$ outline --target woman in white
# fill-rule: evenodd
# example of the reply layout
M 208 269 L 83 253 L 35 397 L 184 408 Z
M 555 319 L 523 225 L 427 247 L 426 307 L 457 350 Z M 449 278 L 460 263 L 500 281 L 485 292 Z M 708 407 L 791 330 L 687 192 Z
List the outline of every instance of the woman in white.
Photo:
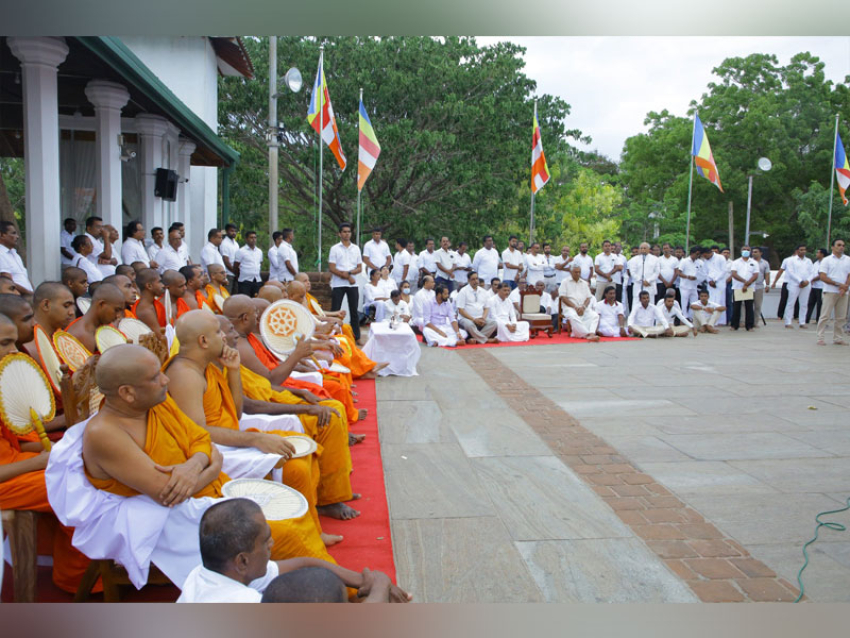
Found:
M 523 342 L 529 340 L 529 324 L 525 321 L 517 321 L 517 315 L 513 304 L 509 299 L 511 291 L 509 283 L 501 283 L 498 294 L 489 300 L 490 317 L 495 320 L 498 326 L 497 331 L 497 339 L 501 342 Z
M 390 269 L 385 266 L 380 269 L 380 278 L 378 282 L 378 285 L 382 292 L 382 296 L 388 299 L 390 298 L 390 293 L 394 290 L 398 289 L 397 281 L 390 277 Z
M 368 316 L 370 309 L 374 308 L 374 317 L 376 322 L 383 321 L 385 310 L 384 302 L 389 299 L 389 292 L 385 293 L 385 287 L 381 285 L 381 275 L 379 270 L 372 270 L 370 274 L 370 282 L 364 286 L 364 298 L 362 312 Z

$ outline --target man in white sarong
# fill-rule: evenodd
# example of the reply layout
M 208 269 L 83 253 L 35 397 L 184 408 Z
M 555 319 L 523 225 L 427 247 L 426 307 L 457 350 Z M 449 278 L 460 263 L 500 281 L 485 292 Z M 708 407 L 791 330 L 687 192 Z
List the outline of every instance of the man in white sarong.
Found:
M 639 248 L 639 254 L 631 258 L 627 263 L 627 267 L 633 283 L 632 292 L 633 297 L 630 301 L 632 307 L 639 305 L 639 295 L 641 291 L 648 291 L 654 297 L 657 292 L 657 282 L 660 269 L 660 265 L 657 257 L 650 253 L 650 245 L 646 242 L 642 242 Z
M 488 314 L 487 304 L 492 297 L 480 284 L 478 274 L 473 272 L 468 275 L 468 284 L 457 294 L 456 305 L 459 325 L 469 333 L 471 339 L 480 344 L 491 342 L 497 329 L 496 322 Z
M 626 320 L 624 307 L 622 303 L 617 300 L 617 289 L 615 285 L 608 285 L 603 292 L 603 300 L 596 304 L 595 308 L 599 315 L 599 322 L 597 330 L 597 335 L 601 337 L 629 337 L 626 325 Z
M 449 300 L 449 289 L 443 285 L 437 285 L 435 289 L 435 298 L 425 307 L 423 335 L 428 346 L 454 347 L 466 339 L 466 333 L 459 328 L 453 308 Z
M 649 337 L 668 336 L 672 336 L 673 332 L 666 318 L 659 308 L 650 302 L 650 291 L 640 291 L 638 301 L 628 318 L 628 328 L 632 334 L 644 338 Z
M 598 341 L 599 337 L 596 333 L 599 321 L 599 315 L 593 308 L 595 300 L 587 282 L 581 276 L 582 271 L 581 265 L 574 260 L 570 266 L 570 277 L 564 280 L 559 287 L 559 294 L 563 310 L 563 318 L 571 323 L 571 336 L 575 338 L 584 338 L 590 341 Z
M 529 340 L 529 323 L 525 321 L 518 321 L 516 311 L 513 304 L 509 299 L 511 291 L 509 283 L 501 283 L 498 294 L 489 300 L 488 305 L 490 316 L 497 324 L 497 339 L 501 342 L 523 342 Z
M 729 275 L 727 268 L 727 260 L 721 253 L 719 247 L 715 245 L 711 247 L 713 255 L 706 261 L 706 271 L 709 295 L 710 300 L 719 306 L 728 307 L 726 296 L 726 281 Z M 717 325 L 726 325 L 725 313 L 718 318 Z
M 421 287 L 412 298 L 411 307 L 412 317 L 411 326 L 416 328 L 421 332 L 425 326 L 424 318 L 426 309 L 434 299 L 435 294 L 434 290 L 435 286 L 435 281 L 432 276 L 428 275 L 423 278 Z

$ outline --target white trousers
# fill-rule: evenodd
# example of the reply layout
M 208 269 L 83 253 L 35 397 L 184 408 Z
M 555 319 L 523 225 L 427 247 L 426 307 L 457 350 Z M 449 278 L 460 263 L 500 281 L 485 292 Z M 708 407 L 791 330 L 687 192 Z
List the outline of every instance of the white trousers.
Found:
M 690 305 L 699 301 L 698 289 L 695 287 L 691 289 L 680 285 L 681 307 L 686 317 L 690 319 L 694 315 Z
M 722 313 L 716 310 L 715 310 L 710 314 L 704 310 L 693 312 L 693 322 L 697 329 L 701 329 L 705 325 L 713 327 L 716 325 Z
M 632 333 L 644 338 L 651 336 L 661 336 L 665 331 L 664 325 L 651 326 L 651 327 L 632 325 L 631 328 Z
M 805 316 L 811 289 L 811 284 L 802 288 L 797 284 L 788 283 L 787 287 L 788 295 L 788 299 L 786 304 L 784 317 L 785 325 L 792 325 L 795 304 L 799 299 L 800 307 L 800 315 L 802 319 L 799 323 L 805 325 Z
M 718 281 L 715 288 L 708 286 L 709 296 L 709 300 L 721 306 L 726 307 L 726 286 L 725 281 Z M 717 325 L 726 325 L 725 316 L 725 312 L 723 312 L 717 321 Z
M 528 341 L 530 337 L 529 327 L 529 323 L 525 321 L 518 321 L 515 323 L 516 329 L 512 334 L 507 327 L 507 322 L 497 321 L 497 339 L 502 342 L 521 342 Z
M 589 335 L 595 334 L 599 321 L 599 314 L 593 310 L 586 308 L 580 317 L 574 308 L 564 306 L 564 319 L 569 320 L 571 327 L 571 336 L 575 338 L 583 338 Z

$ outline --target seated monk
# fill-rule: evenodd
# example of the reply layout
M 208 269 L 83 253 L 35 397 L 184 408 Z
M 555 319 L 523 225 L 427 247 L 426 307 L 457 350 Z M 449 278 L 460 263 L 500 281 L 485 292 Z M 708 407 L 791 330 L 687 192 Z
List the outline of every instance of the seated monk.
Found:
M 159 360 L 145 348 L 128 344 L 111 348 L 100 358 L 96 374 L 97 385 L 105 396 L 105 403 L 98 413 L 82 426 L 82 456 L 87 477 L 96 488 L 124 497 L 144 494 L 165 507 L 177 507 L 189 499 L 207 497 L 222 498 L 222 485 L 231 479 L 221 472 L 222 455 L 211 442 L 209 433 L 180 410 L 167 394 L 169 379 L 161 370 Z M 334 563 L 320 537 L 312 517 L 306 514 L 299 518 L 270 522 L 272 540 L 271 557 L 276 560 L 308 556 Z M 204 505 L 200 503 L 186 514 L 197 513 Z M 164 572 L 169 573 L 168 566 L 160 565 Z
M 126 300 L 124 294 L 115 284 L 102 283 L 94 292 L 91 304 L 87 312 L 81 317 L 75 320 L 68 326 L 67 331 L 84 345 L 91 354 L 98 351 L 96 340 L 96 330 L 102 326 L 108 325 L 124 317 L 124 313 Z
M 122 264 L 117 266 L 116 267 L 115 275 L 123 275 L 127 277 L 135 284 L 136 276 L 137 272 L 133 265 L 126 264 Z M 144 262 L 133 262 L 136 263 L 140 263 L 144 265 Z
M 113 284 L 121 290 L 125 298 L 125 307 L 123 315 L 118 319 L 127 317 L 131 318 L 135 318 L 133 312 L 133 308 L 137 300 L 137 288 L 131 279 L 125 275 L 117 274 L 103 278 L 102 283 L 108 283 Z
M 48 513 L 52 512 L 47 496 L 44 472 L 49 456 L 39 441 L 22 442 L 0 420 L 0 510 L 29 510 Z M 73 530 L 51 520 L 48 527 L 55 527 L 52 534 L 53 580 L 61 589 L 72 593 L 76 591 L 89 563 L 88 559 L 71 545 Z M 13 321 L 4 314 L 0 314 L 0 359 L 17 351 L 18 329 Z
M 137 280 L 140 296 L 132 309 L 137 319 L 143 322 L 156 334 L 162 334 L 168 322 L 164 305 L 159 299 L 165 294 L 165 287 L 159 274 L 155 269 L 145 268 L 137 273 Z
M 34 312 L 31 303 L 25 298 L 18 294 L 7 293 L 5 294 L 0 294 L 0 314 L 4 315 L 11 320 L 16 327 L 17 335 L 15 346 L 15 351 L 25 352 L 30 353 L 25 349 L 25 344 L 32 342 L 34 337 Z
M 198 265 L 188 265 L 181 268 L 179 272 L 186 278 L 186 290 L 182 298 L 190 309 L 194 310 L 208 308 L 207 300 L 202 291 L 203 287 L 203 283 L 202 268 Z
M 176 328 L 176 336 L 180 344 L 179 353 L 167 361 L 163 368 L 171 380 L 170 395 L 181 410 L 196 423 L 208 430 L 214 443 L 235 448 L 249 448 L 265 454 L 281 457 L 275 467 L 283 467 L 283 482 L 301 492 L 307 500 L 317 528 L 321 532 L 317 513 L 315 509 L 320 472 L 316 455 L 293 459 L 294 447 L 282 437 L 301 433 L 288 429 L 261 431 L 254 429 L 242 431 L 239 423 L 244 407 L 254 400 L 244 398 L 239 371 L 240 360 L 238 351 L 227 346 L 217 319 L 207 311 L 189 311 L 179 319 Z M 326 536 L 325 540 L 330 544 L 339 541 L 339 537 Z M 220 369 L 216 364 L 220 364 L 225 370 Z
M 269 380 L 261 374 L 265 371 L 261 365 L 255 364 L 260 373 L 256 373 L 242 363 L 240 367 L 243 391 L 247 401 L 251 400 L 261 403 L 263 412 L 271 414 L 294 414 L 299 418 L 306 434 L 315 440 L 323 449 L 318 459 L 320 478 L 317 496 L 317 509 L 319 514 L 342 520 L 358 517 L 359 513 L 344 502 L 359 499 L 361 495 L 352 493 L 350 478 L 352 467 L 349 447 L 347 423 L 344 419 L 344 409 L 337 401 L 328 401 L 317 404 L 309 403 L 281 387 L 273 388 Z M 241 351 L 238 346 L 241 337 L 228 317 L 219 316 L 219 322 L 228 346 Z M 249 345 L 242 343 L 248 357 L 254 354 Z M 294 352 L 290 359 L 297 358 Z
M 209 603 L 260 602 L 264 589 L 279 575 L 310 568 L 328 570 L 340 586 L 335 592 L 347 600 L 346 584 L 369 602 L 377 594 L 386 594 L 396 602 L 408 602 L 413 598 L 401 589 L 392 585 L 385 574 L 364 569 L 362 574 L 317 559 L 306 557 L 271 562 L 270 550 L 272 543 L 271 530 L 259 505 L 247 498 L 233 498 L 213 505 L 204 512 L 199 528 L 201 563 L 191 572 L 183 585 L 179 603 L 205 602 Z
M 21 295 L 17 287 L 12 279 L 6 276 L 0 275 L 0 294 L 8 294 Z
M 172 316 L 167 318 L 168 321 L 172 326 L 180 316 L 190 311 L 190 308 L 184 298 L 187 289 L 186 278 L 177 271 L 171 270 L 166 270 L 161 277 L 166 290 L 166 294 L 170 295 L 170 299 L 172 311 Z
M 231 295 L 227 289 L 227 275 L 224 267 L 218 264 L 208 264 L 207 271 L 210 281 L 205 287 L 205 294 L 210 303 L 210 306 L 218 313 L 222 312 L 215 302 L 215 297 L 219 296 L 225 300 Z
M 282 290 L 278 286 L 271 284 L 266 284 L 258 291 L 258 298 L 268 301 L 270 304 L 282 300 L 286 299 L 286 296 Z
M 85 271 L 76 267 L 71 266 L 63 269 L 61 278 L 61 282 L 72 292 L 76 303 L 76 299 L 87 294 L 89 289 L 88 279 Z M 77 316 L 81 316 L 82 313 L 77 308 Z

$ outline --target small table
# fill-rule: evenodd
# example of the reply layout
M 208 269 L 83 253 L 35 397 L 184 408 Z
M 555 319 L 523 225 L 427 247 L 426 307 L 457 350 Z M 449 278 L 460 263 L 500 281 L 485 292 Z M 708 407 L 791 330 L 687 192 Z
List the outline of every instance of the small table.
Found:
M 418 376 L 416 365 L 421 355 L 421 350 L 419 342 L 410 326 L 405 323 L 396 324 L 395 329 L 391 328 L 389 322 L 371 323 L 369 339 L 363 347 L 364 354 L 372 360 L 378 362 L 386 362 L 390 364 L 378 372 L 379 376 Z

